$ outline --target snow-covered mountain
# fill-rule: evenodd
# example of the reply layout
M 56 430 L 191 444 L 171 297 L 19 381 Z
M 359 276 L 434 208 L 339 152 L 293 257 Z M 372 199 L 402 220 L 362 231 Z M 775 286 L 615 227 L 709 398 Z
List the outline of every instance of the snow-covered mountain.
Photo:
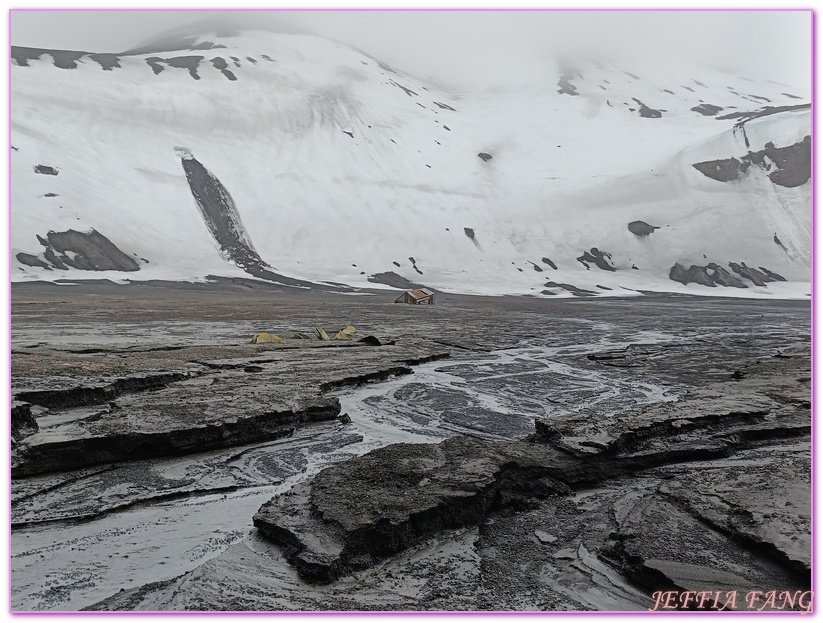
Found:
M 549 61 L 528 87 L 480 91 L 450 91 L 399 72 L 354 49 L 314 36 L 251 31 L 231 36 L 201 35 L 120 55 L 11 48 L 11 218 L 12 280 L 91 278 L 201 280 L 208 275 L 252 276 L 292 284 L 330 282 L 359 287 L 412 282 L 451 292 L 550 296 L 630 294 L 642 290 L 749 296 L 806 296 L 810 290 L 811 236 L 811 112 L 807 93 L 706 69 Z

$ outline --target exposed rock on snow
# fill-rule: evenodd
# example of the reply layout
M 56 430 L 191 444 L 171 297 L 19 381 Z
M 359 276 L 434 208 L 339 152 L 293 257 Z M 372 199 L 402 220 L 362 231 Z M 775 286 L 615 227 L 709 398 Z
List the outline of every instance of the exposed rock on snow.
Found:
M 197 71 L 199 64 L 204 58 L 203 56 L 184 56 L 182 57 L 165 58 L 165 62 L 171 67 L 187 69 L 189 72 L 190 76 L 196 80 L 201 79 Z
M 777 273 L 772 271 L 767 268 L 760 266 L 759 269 L 761 271 L 773 280 L 776 281 L 786 281 L 786 279 Z
M 656 110 L 649 107 L 645 104 L 636 98 L 631 98 L 640 106 L 639 113 L 640 117 L 647 118 L 661 118 L 663 115 L 661 110 Z
M 584 254 L 577 258 L 577 261 L 582 263 L 588 268 L 588 263 L 593 263 L 603 270 L 612 272 L 616 271 L 616 268 L 610 264 L 608 260 L 611 259 L 611 254 L 602 252 L 594 246 L 590 251 L 584 252 Z
M 487 162 L 493 158 L 493 156 L 489 154 L 484 152 L 481 152 L 476 155 L 480 158 L 485 162 Z
M 745 265 L 745 263 L 739 264 L 730 261 L 729 265 L 735 273 L 739 274 L 753 282 L 757 286 L 766 287 L 767 282 L 776 281 L 767 275 L 755 269 L 750 268 Z
M 745 288 L 749 287 L 739 279 L 731 275 L 725 268 L 713 263 L 708 263 L 707 269 L 714 271 L 710 276 L 714 282 L 722 286 L 728 287 Z
M 558 84 L 559 88 L 557 92 L 559 94 L 563 94 L 575 96 L 579 95 L 576 85 L 571 84 L 570 80 L 576 78 L 582 78 L 581 74 L 575 70 L 571 69 L 566 70 L 561 72 Z
M 225 60 L 221 57 L 217 57 L 210 60 L 215 68 L 219 69 L 227 79 L 233 81 L 237 80 L 236 76 L 232 72 L 227 69 L 228 65 Z
M 11 56 L 19 66 L 29 66 L 28 60 L 40 59 L 43 54 L 47 54 L 51 56 L 56 67 L 64 69 L 75 69 L 77 66 L 76 61 L 89 53 L 85 52 L 32 48 L 16 46 L 11 46 Z
M 708 274 L 707 267 L 703 266 L 691 265 L 688 269 L 676 262 L 670 271 L 670 279 L 677 281 L 685 285 L 689 283 L 696 283 L 710 287 L 716 287 L 716 283 Z
M 110 71 L 114 68 L 121 68 L 120 62 L 120 57 L 114 54 L 92 54 L 88 57 L 100 64 L 103 70 Z
M 803 141 L 783 148 L 778 148 L 771 142 L 767 143 L 762 151 L 752 152 L 739 159 L 735 158 L 695 163 L 693 167 L 708 177 L 725 182 L 735 181 L 743 176 L 752 164 L 756 165 L 768 172 L 769 179 L 775 184 L 787 187 L 795 187 L 803 185 L 811 179 L 811 136 L 806 136 Z
M 36 165 L 34 168 L 35 173 L 49 175 L 53 175 L 55 176 L 59 174 L 59 170 L 53 167 L 45 165 Z
M 695 112 L 697 112 L 705 116 L 714 116 L 724 109 L 723 108 L 715 105 L 703 103 L 690 109 Z
M 15 254 L 15 258 L 22 264 L 34 267 L 43 268 L 47 270 L 51 270 L 51 265 L 37 256 L 23 252 Z
M 48 232 L 46 240 L 38 235 L 38 239 L 46 249 L 44 256 L 49 263 L 44 262 L 37 257 L 26 253 L 18 253 L 15 258 L 23 264 L 48 268 L 52 267 L 64 270 L 71 268 L 95 271 L 118 271 L 131 272 L 141 269 L 138 263 L 119 249 L 105 236 L 93 229 L 86 233 L 69 230 L 65 232 Z
M 648 224 L 643 221 L 633 221 L 628 224 L 629 231 L 640 238 L 645 237 L 653 233 L 655 230 L 660 229 L 660 227 L 654 226 Z

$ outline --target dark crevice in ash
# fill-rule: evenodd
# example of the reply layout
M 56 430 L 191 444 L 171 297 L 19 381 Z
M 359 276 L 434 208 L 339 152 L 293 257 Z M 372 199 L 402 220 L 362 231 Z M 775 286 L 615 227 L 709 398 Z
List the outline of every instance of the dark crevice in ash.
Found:
M 14 400 L 11 404 L 10 417 L 11 439 L 13 445 L 26 437 L 38 432 L 39 427 L 31 411 L 31 404 L 25 402 Z
M 244 488 L 238 485 L 197 489 L 160 493 L 107 507 L 97 512 L 78 515 L 57 517 L 38 520 L 30 520 L 18 522 L 11 522 L 11 531 L 26 529 L 37 526 L 60 524 L 74 525 L 102 519 L 114 513 L 155 504 L 210 495 L 236 492 Z
M 127 394 L 164 388 L 170 384 L 186 379 L 188 375 L 180 373 L 164 373 L 160 374 L 122 378 L 107 384 L 95 386 L 79 386 L 63 390 L 38 390 L 21 392 L 15 395 L 16 399 L 48 408 L 55 409 L 108 404 L 120 396 Z
M 161 457 L 178 456 L 250 443 L 273 440 L 289 436 L 302 424 L 336 419 L 340 411 L 340 403 L 335 399 L 326 399 L 302 409 L 269 412 L 203 426 L 156 432 L 135 432 L 125 431 L 121 434 L 65 440 L 22 447 L 17 464 L 12 467 L 12 477 L 16 478 L 91 465 Z

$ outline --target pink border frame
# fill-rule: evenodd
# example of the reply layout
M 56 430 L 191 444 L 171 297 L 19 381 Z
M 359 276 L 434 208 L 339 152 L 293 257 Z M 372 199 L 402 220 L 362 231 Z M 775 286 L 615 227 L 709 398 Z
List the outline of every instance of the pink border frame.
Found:
M 679 11 L 696 12 L 809 12 L 811 17 L 812 62 L 811 68 L 812 104 L 812 192 L 811 211 L 812 233 L 811 362 L 812 366 L 811 455 L 811 517 L 812 521 L 811 544 L 811 589 L 817 594 L 818 575 L 816 566 L 818 541 L 815 533 L 818 505 L 816 469 L 817 428 L 815 424 L 818 373 L 816 335 L 818 278 L 817 263 L 816 173 L 817 169 L 816 119 L 817 81 L 816 10 L 809 8 L 702 8 L 680 7 L 656 8 L 614 8 L 604 7 L 570 8 L 566 7 L 470 8 L 461 7 L 323 8 L 286 7 L 208 8 L 141 7 L 99 8 L 9 8 L 7 33 L 9 46 L 11 42 L 11 11 L 141 11 L 207 11 L 211 12 L 270 11 L 292 12 L 297 11 L 375 12 L 422 11 L 435 12 L 458 11 L 511 12 L 545 11 L 552 12 L 610 11 L 663 12 Z M 798 613 L 738 611 L 721 613 L 711 612 L 693 612 L 603 611 L 589 612 L 579 611 L 519 612 L 497 611 L 493 612 L 415 611 L 383 612 L 309 611 L 250 611 L 238 612 L 208 611 L 180 612 L 174 611 L 116 612 L 40 611 L 16 611 L 11 609 L 11 553 L 10 549 L 11 529 L 10 502 L 11 475 L 10 468 L 10 452 L 7 446 L 4 452 L 6 463 L 8 537 L 6 551 L 8 555 L 8 612 L 17 616 L 181 616 L 272 615 L 279 616 L 425 616 L 436 615 L 479 616 L 596 616 L 633 617 L 638 615 L 715 616 L 790 616 Z M 8 201 L 6 253 L 8 282 L 5 290 L 8 327 L 6 334 L 7 355 L 4 361 L 6 378 L 10 380 L 11 358 L 10 348 L 11 334 L 11 241 L 11 171 L 7 166 L 7 195 Z M 7 69 L 8 108 L 7 130 L 8 154 L 11 148 L 11 75 L 10 60 Z M 4 388 L 6 403 L 10 404 L 10 382 Z M 819 613 L 813 600 L 810 615 Z

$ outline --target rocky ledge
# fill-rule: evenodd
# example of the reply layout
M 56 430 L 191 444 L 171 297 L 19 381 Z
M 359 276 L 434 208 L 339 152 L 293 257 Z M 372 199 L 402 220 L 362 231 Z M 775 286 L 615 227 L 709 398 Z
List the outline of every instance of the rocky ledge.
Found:
M 72 376 L 17 379 L 12 388 L 16 401 L 12 406 L 13 436 L 12 474 L 15 478 L 112 462 L 182 455 L 291 436 L 297 427 L 314 422 L 334 420 L 340 415 L 339 399 L 325 395 L 340 388 L 412 373 L 412 365 L 448 356 L 447 350 L 416 345 L 375 347 L 366 342 L 318 342 L 291 340 L 258 351 L 259 346 L 245 345 L 225 350 L 236 357 L 184 361 L 187 354 L 195 354 L 196 349 L 181 349 L 176 369 L 153 370 L 121 377 Z
M 691 391 L 681 399 L 605 420 L 586 413 L 536 422 L 536 433 L 526 440 L 494 443 L 459 436 L 434 445 L 393 444 L 325 470 L 310 481 L 264 504 L 253 519 L 261 534 L 281 547 L 284 556 L 307 582 L 324 584 L 366 568 L 454 529 L 478 529 L 477 551 L 495 550 L 486 568 L 524 569 L 549 609 L 569 608 L 567 600 L 551 604 L 562 594 L 581 607 L 611 603 L 648 603 L 655 591 L 693 591 L 808 590 L 810 583 L 810 365 L 808 353 L 785 353 L 733 374 L 728 380 Z M 583 595 L 573 579 L 588 568 L 590 587 Z M 534 593 L 529 589 L 512 608 L 533 607 Z M 715 608 L 745 609 L 745 603 L 724 603 Z M 558 565 L 576 568 L 563 573 Z

